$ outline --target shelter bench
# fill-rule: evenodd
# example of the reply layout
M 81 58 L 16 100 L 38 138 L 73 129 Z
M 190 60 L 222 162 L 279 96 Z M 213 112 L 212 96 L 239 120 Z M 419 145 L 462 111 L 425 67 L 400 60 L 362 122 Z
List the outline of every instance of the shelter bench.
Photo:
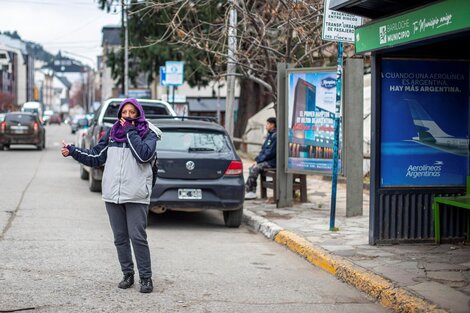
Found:
M 466 194 L 462 196 L 437 197 L 434 197 L 433 204 L 435 236 L 435 242 L 440 244 L 440 205 L 442 204 L 458 208 L 470 210 L 470 175 L 467 178 Z M 467 216 L 466 238 L 467 242 L 470 241 L 470 212 Z
M 261 196 L 262 200 L 267 198 L 267 189 L 272 189 L 274 194 L 274 199 L 277 199 L 277 189 L 276 172 L 276 168 L 267 168 L 260 172 L 260 179 L 261 183 L 260 184 Z M 300 202 L 307 202 L 307 183 L 305 174 L 293 174 L 293 193 L 295 196 L 295 191 L 298 190 L 300 191 Z

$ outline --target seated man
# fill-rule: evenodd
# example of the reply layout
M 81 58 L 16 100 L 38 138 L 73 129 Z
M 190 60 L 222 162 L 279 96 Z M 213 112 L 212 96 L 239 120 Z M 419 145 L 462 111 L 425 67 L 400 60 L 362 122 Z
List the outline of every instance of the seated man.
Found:
M 257 179 L 260 172 L 266 168 L 276 168 L 276 143 L 277 139 L 276 132 L 276 117 L 271 117 L 267 119 L 266 128 L 268 134 L 266 139 L 262 146 L 261 151 L 255 159 L 256 163 L 251 166 L 249 170 L 249 175 L 245 185 L 246 191 L 245 195 L 245 199 L 256 199 L 256 195 Z

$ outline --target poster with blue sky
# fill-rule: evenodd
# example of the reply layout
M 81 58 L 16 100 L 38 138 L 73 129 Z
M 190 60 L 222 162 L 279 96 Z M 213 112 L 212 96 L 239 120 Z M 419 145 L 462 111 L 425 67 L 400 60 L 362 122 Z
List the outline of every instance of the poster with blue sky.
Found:
M 381 187 L 400 186 L 447 186 L 464 185 L 469 171 L 469 81 L 470 63 L 465 61 L 392 59 L 383 59 L 381 66 Z
M 287 71 L 287 103 L 288 107 L 287 114 L 288 151 L 287 162 L 287 171 L 300 173 L 318 172 L 331 175 L 333 164 L 334 121 L 336 102 L 336 69 L 295 69 Z M 338 168 L 341 171 L 341 163 L 339 159 Z

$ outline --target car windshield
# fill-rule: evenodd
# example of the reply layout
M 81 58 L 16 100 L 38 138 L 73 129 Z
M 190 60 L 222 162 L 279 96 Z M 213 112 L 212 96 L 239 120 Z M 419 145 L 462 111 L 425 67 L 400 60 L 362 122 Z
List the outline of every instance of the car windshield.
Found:
M 22 124 L 26 123 L 30 123 L 34 121 L 35 119 L 35 117 L 29 114 L 7 114 L 5 117 L 5 121 L 13 123 L 22 123 Z
M 34 108 L 23 108 L 23 111 L 26 112 L 36 113 L 36 114 L 38 113 L 38 109 Z
M 231 149 L 224 134 L 218 132 L 214 132 L 197 130 L 163 130 L 162 140 L 157 143 L 157 150 L 159 150 L 189 152 L 229 152 Z
M 161 105 L 162 104 L 154 103 L 147 103 L 140 101 L 140 103 L 142 106 L 145 113 L 146 118 L 150 118 L 152 117 L 165 115 L 170 115 L 166 108 Z M 104 115 L 104 119 L 108 121 L 113 120 L 113 121 L 117 119 L 117 116 L 120 102 L 112 102 L 108 106 Z

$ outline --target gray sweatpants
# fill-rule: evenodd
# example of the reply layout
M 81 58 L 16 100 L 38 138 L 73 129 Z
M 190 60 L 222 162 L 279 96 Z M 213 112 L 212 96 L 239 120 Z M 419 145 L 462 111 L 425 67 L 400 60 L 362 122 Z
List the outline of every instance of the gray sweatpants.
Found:
M 114 236 L 114 243 L 116 247 L 119 260 L 123 274 L 134 273 L 134 267 L 130 243 L 132 243 L 132 247 L 134 251 L 140 278 L 148 278 L 152 277 L 150 252 L 147 240 L 146 228 L 147 224 L 148 204 L 132 203 L 116 204 L 105 201 L 105 204 Z

